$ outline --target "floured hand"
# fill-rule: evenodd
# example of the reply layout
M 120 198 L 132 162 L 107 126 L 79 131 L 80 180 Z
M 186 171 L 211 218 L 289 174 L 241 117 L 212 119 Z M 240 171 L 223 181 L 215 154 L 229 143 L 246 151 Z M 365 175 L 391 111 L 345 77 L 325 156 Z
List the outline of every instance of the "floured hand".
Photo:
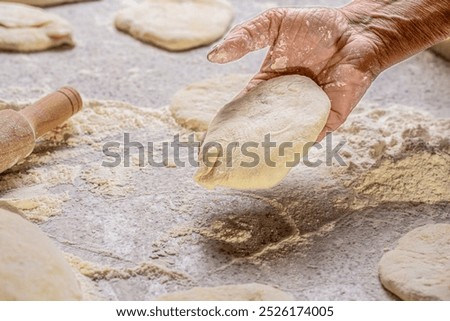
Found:
M 359 101 L 380 71 L 380 66 L 377 60 L 375 47 L 370 40 L 354 28 L 345 14 L 340 9 L 296 9 L 279 8 L 268 10 L 259 16 L 236 27 L 230 32 L 222 43 L 211 51 L 207 58 L 212 62 L 219 63 L 227 63 L 241 58 L 250 52 L 267 47 L 271 47 L 260 70 L 250 82 L 244 92 L 249 90 L 259 83 L 281 75 L 294 74 L 304 75 L 314 80 L 328 95 L 332 103 L 332 109 L 326 125 L 317 140 L 322 140 L 327 133 L 336 130 L 346 119 L 349 114 Z
M 394 1 L 354 0 L 341 9 L 327 8 L 297 9 L 280 8 L 267 11 L 257 17 L 234 28 L 220 45 L 209 54 L 209 60 L 218 63 L 227 63 L 238 59 L 255 50 L 270 47 L 268 54 L 259 72 L 248 85 L 246 92 L 258 83 L 281 75 L 298 74 L 312 78 L 328 95 L 332 103 L 330 116 L 324 129 L 316 140 L 321 141 L 327 132 L 336 130 L 345 120 L 380 72 L 447 38 L 450 33 L 450 8 L 447 1 L 424 0 L 410 1 L 404 0 Z

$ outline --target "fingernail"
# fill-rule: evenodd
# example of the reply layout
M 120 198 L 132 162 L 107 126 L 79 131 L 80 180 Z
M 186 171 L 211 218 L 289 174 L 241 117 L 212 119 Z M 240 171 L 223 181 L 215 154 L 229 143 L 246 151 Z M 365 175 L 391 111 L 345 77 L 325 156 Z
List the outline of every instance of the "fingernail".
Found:
M 214 45 L 210 51 L 210 52 L 214 51 L 218 49 L 220 45 L 220 43 L 215 45 Z
M 207 59 L 212 62 L 214 54 L 215 53 L 211 52 L 209 54 L 208 52 Z
M 211 50 L 210 50 L 208 55 L 212 54 L 213 53 L 217 52 L 220 46 L 220 44 L 216 44 L 218 45 L 213 46 Z
M 210 61 L 214 59 L 214 58 L 217 54 L 219 47 L 220 46 L 216 46 L 208 53 L 207 57 L 209 61 L 210 59 Z

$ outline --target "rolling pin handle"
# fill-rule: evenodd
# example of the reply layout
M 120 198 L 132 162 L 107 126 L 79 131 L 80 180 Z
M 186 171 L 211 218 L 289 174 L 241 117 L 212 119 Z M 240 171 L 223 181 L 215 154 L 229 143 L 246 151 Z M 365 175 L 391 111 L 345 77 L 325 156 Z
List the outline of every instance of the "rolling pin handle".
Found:
M 70 87 L 63 87 L 57 91 L 43 98 L 34 104 L 29 106 L 20 112 L 28 121 L 35 132 L 35 137 L 38 138 L 62 124 L 75 114 L 79 112 L 82 108 L 82 100 L 80 94 L 74 89 Z

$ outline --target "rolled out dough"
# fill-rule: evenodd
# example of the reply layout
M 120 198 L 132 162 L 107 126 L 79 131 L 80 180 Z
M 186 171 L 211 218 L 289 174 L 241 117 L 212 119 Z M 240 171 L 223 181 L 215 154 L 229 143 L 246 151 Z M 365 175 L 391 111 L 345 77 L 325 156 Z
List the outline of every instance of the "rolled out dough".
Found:
M 118 29 L 130 34 L 134 37 L 144 42 L 150 43 L 169 50 L 176 51 L 181 51 L 209 44 L 217 40 L 225 34 L 233 19 L 234 15 L 231 5 L 225 0 L 144 0 L 139 4 L 124 9 L 118 12 L 115 19 L 115 24 Z
M 0 50 L 29 52 L 46 50 L 47 49 L 64 45 L 68 45 L 73 46 L 72 31 L 68 22 L 56 15 L 47 12 L 41 9 L 21 4 L 5 3 L 0 3 Z
M 211 123 L 201 148 L 199 157 L 200 167 L 195 176 L 195 180 L 201 185 L 207 188 L 221 186 L 238 189 L 259 189 L 270 188 L 280 183 L 293 167 L 292 162 L 296 153 L 299 161 L 310 146 L 314 143 L 325 124 L 330 111 L 330 100 L 323 90 L 310 79 L 306 77 L 294 75 L 275 78 L 261 84 L 244 96 L 226 105 L 220 110 Z M 266 134 L 270 134 L 270 141 L 277 145 L 270 149 L 262 147 Z M 222 153 L 216 148 L 213 144 L 220 144 Z M 248 156 L 248 152 L 254 153 L 258 157 Z
M 251 284 L 229 285 L 209 288 L 195 288 L 187 291 L 172 293 L 161 296 L 156 300 L 163 301 L 293 301 L 294 299 L 291 295 L 282 291 L 266 285 L 256 284 Z
M 90 0 L 2 0 L 5 2 L 12 2 L 21 3 L 34 6 L 42 6 L 40 7 L 50 6 L 67 3 L 81 2 L 84 1 L 92 1 Z
M 24 219 L 18 214 L 0 208 L 0 300 L 71 300 L 82 300 L 82 294 L 76 277 L 60 251 L 55 247 L 50 239 L 34 225 Z
M 221 108 L 239 94 L 251 79 L 252 75 L 238 74 L 201 81 L 191 84 L 177 92 L 174 96 L 169 109 L 172 115 L 179 125 L 192 130 L 202 132 L 207 130 L 210 122 Z
M 383 256 L 379 264 L 379 275 L 383 286 L 403 300 L 450 300 L 450 224 L 436 224 L 434 225 L 428 225 L 415 229 L 404 236 L 400 239 L 397 247 Z
M 449 60 L 450 62 L 450 38 L 432 47 L 432 50 L 440 55 L 447 60 Z

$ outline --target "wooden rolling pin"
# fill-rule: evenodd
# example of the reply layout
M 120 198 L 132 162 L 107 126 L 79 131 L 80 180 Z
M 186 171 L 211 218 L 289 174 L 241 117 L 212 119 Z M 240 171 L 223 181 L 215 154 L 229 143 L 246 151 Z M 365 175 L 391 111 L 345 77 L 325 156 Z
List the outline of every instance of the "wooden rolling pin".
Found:
M 63 123 L 82 109 L 82 99 L 78 92 L 72 88 L 64 87 L 20 111 L 8 110 L 0 111 L 0 173 L 12 167 L 18 162 L 31 154 L 35 146 L 36 140 L 40 137 Z

